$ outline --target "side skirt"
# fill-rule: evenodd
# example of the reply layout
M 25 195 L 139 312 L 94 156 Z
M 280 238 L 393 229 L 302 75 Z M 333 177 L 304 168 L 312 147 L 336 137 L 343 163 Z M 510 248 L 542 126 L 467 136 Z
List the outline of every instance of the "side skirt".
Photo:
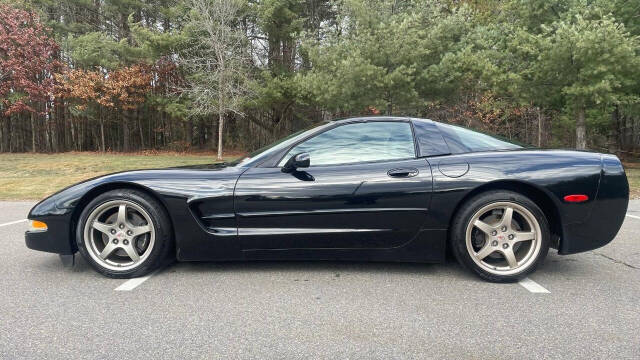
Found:
M 445 255 L 447 234 L 447 230 L 443 229 L 437 230 L 423 230 L 411 241 L 398 247 L 382 249 L 267 249 L 246 250 L 242 252 L 244 260 L 335 260 L 358 261 L 411 262 L 440 263 L 445 261 Z

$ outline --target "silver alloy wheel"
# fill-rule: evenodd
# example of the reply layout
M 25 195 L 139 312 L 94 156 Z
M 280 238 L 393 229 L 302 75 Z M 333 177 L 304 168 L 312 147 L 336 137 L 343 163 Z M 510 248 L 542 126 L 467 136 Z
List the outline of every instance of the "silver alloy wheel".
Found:
M 507 201 L 501 201 L 484 206 L 474 214 L 467 226 L 466 233 L 466 248 L 473 261 L 484 270 L 490 273 L 498 275 L 511 275 L 522 271 L 529 267 L 536 259 L 541 249 L 541 231 L 539 223 L 531 212 L 519 204 Z
M 90 213 L 84 227 L 84 242 L 89 255 L 100 265 L 110 270 L 123 271 L 132 269 L 144 262 L 151 252 L 155 243 L 155 230 L 150 215 L 139 204 L 126 200 L 114 200 L 103 203 Z

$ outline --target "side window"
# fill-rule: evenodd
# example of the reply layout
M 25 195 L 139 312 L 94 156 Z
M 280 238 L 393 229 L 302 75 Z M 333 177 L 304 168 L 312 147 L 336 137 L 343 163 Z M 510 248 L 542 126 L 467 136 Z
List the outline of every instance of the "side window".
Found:
M 440 131 L 434 123 L 415 119 L 413 121 L 416 140 L 418 144 L 419 152 L 420 157 L 432 156 L 450 154 L 451 152 Z
M 366 122 L 343 125 L 322 133 L 292 148 L 281 161 L 279 166 L 283 166 L 286 161 L 293 155 L 303 152 L 309 153 L 312 166 L 347 164 L 374 161 L 415 158 L 415 151 L 412 132 L 410 124 L 406 122 Z
M 461 127 L 452 125 L 438 124 L 438 126 L 442 132 L 444 139 L 453 153 L 459 153 L 496 150 L 506 150 L 522 148 L 522 146 L 500 139 L 498 137 L 489 135 Z

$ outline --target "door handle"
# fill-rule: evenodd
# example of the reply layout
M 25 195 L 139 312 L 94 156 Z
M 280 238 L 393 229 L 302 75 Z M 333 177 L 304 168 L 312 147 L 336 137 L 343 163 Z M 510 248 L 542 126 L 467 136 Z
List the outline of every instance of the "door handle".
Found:
M 393 177 L 413 177 L 417 175 L 418 175 L 419 171 L 417 168 L 395 168 L 397 169 L 392 169 L 387 172 L 388 176 Z

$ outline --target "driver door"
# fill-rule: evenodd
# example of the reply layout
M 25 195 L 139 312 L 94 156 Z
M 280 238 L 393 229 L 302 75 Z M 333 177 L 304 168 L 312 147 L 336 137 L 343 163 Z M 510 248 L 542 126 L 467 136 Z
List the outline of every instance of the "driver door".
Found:
M 235 191 L 235 206 L 239 238 L 244 250 L 289 249 L 345 249 L 388 248 L 399 246 L 411 240 L 418 232 L 425 220 L 432 189 L 432 180 L 430 167 L 426 159 L 417 159 L 410 122 L 392 121 L 370 121 L 341 124 L 293 146 L 280 162 L 278 167 L 250 168 L 239 178 Z M 283 173 L 282 166 L 292 156 L 302 152 L 310 154 L 310 167 Z

